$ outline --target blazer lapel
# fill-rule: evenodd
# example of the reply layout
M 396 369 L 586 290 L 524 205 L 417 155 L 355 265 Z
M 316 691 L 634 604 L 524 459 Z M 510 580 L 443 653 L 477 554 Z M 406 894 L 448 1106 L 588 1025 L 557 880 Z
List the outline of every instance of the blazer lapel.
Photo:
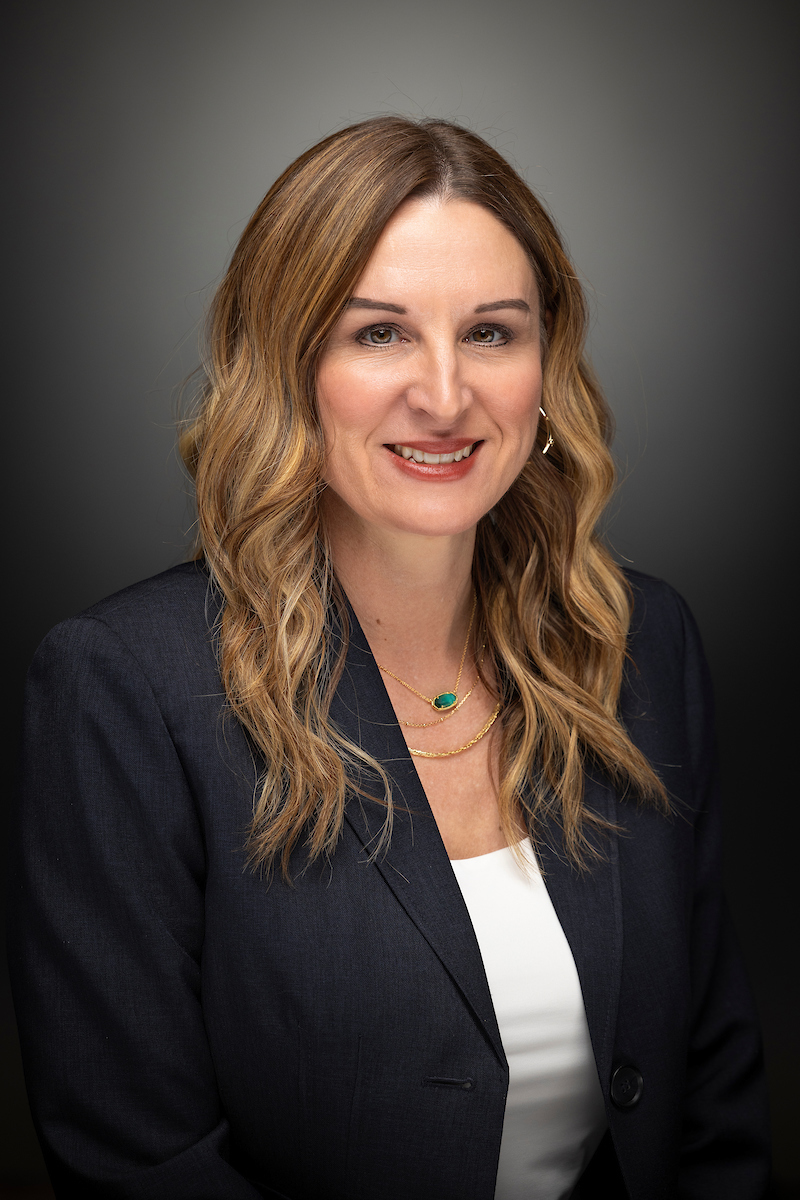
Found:
M 593 835 L 592 840 L 604 858 L 582 873 L 566 859 L 562 848 L 560 829 L 550 820 L 539 831 L 539 859 L 549 895 L 571 949 L 578 973 L 599 1077 L 605 1093 L 611 1072 L 622 959 L 622 910 L 617 837 L 613 830 L 604 836 Z M 587 775 L 585 782 L 585 805 L 610 822 L 616 822 L 616 800 L 611 788 Z
M 351 609 L 349 643 L 345 667 L 331 707 L 331 718 L 342 733 L 383 764 L 392 781 L 395 809 L 389 849 L 379 850 L 373 864 L 450 974 L 502 1064 L 506 1062 L 478 943 L 462 895 L 376 664 L 359 624 Z M 373 854 L 386 812 L 382 805 L 356 796 L 349 797 L 345 818 L 358 837 L 367 857 Z
M 331 717 L 342 732 L 384 765 L 392 781 L 396 809 L 389 848 L 378 852 L 373 864 L 450 974 L 502 1063 L 505 1057 L 478 944 L 466 906 L 374 658 L 356 618 L 350 610 L 351 632 L 344 672 L 331 707 Z M 594 838 L 603 857 L 586 872 L 579 872 L 564 855 L 556 822 L 546 821 L 538 831 L 537 844 L 545 884 L 576 963 L 599 1076 L 604 1086 L 611 1073 L 622 955 L 622 910 L 616 833 Z M 379 804 L 353 796 L 347 801 L 346 818 L 369 857 L 374 852 L 386 811 Z M 611 823 L 616 821 L 616 801 L 611 787 L 586 775 L 585 804 Z

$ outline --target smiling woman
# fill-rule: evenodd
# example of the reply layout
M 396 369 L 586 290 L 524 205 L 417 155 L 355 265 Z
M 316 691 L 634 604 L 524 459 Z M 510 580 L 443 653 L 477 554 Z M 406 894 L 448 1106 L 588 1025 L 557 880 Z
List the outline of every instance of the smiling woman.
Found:
M 552 222 L 516 172 L 478 136 L 446 122 L 384 117 L 344 129 L 304 153 L 271 188 L 245 230 L 213 305 L 205 392 L 181 444 L 196 481 L 199 537 L 195 560 L 106 600 L 50 633 L 29 675 L 24 796 L 18 816 L 11 959 L 31 1097 L 58 1195 L 184 1199 L 562 1200 L 568 1196 L 758 1200 L 766 1184 L 766 1154 L 758 1030 L 722 905 L 711 708 L 702 650 L 687 607 L 666 584 L 618 568 L 595 530 L 613 486 L 608 409 L 584 356 L 585 300 Z
M 407 200 L 387 222 L 361 278 L 320 359 L 316 393 L 327 447 L 326 480 L 340 502 L 331 535 L 354 547 L 376 527 L 386 532 L 443 536 L 469 533 L 468 562 L 472 556 L 472 531 L 512 485 L 530 456 L 535 437 L 542 391 L 542 372 L 538 288 L 530 260 L 508 228 L 477 203 L 428 199 Z M 387 323 L 363 327 L 365 312 Z

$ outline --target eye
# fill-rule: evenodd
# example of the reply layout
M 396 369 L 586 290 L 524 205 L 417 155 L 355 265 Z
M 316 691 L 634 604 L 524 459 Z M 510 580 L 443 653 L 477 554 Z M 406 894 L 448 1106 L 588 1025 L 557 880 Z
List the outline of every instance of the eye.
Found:
M 385 346 L 393 344 L 399 337 L 398 331 L 394 327 L 386 325 L 376 325 L 362 330 L 357 336 L 357 340 L 363 344 L 378 346 Z
M 472 330 L 467 336 L 465 340 L 472 344 L 489 347 L 503 345 L 512 338 L 511 332 L 506 328 L 492 325 L 481 325 Z

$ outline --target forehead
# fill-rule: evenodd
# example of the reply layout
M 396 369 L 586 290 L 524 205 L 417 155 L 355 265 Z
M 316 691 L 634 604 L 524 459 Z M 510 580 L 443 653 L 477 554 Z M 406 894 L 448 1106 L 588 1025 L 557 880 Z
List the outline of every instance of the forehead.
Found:
M 393 214 L 382 233 L 355 290 L 357 294 L 389 300 L 390 296 L 377 294 L 376 287 L 413 291 L 434 287 L 469 298 L 480 293 L 477 303 L 519 296 L 531 302 L 537 295 L 535 276 L 529 259 L 521 244 L 505 225 L 479 204 L 462 200 L 440 201 L 426 198 L 406 200 Z

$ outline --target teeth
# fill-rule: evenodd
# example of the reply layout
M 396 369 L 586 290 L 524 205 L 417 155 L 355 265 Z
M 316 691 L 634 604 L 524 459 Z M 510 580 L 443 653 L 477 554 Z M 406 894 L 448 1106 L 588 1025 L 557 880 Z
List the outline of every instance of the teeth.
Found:
M 441 454 L 432 454 L 400 444 L 394 444 L 395 453 L 407 460 L 412 458 L 415 462 L 433 465 L 440 464 L 447 464 L 460 461 L 469 456 L 474 448 L 474 444 L 468 446 L 459 451 Z

